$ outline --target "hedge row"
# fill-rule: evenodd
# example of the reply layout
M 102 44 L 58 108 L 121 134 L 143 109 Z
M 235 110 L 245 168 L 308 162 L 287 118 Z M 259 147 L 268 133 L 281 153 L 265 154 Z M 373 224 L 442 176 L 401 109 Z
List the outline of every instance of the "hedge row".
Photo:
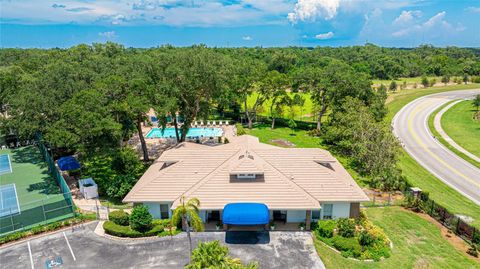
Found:
M 167 226 L 165 226 L 165 221 L 161 220 L 156 220 L 152 222 L 153 226 L 151 229 L 143 233 L 134 230 L 129 226 L 125 226 L 119 225 L 111 221 L 106 221 L 103 225 L 104 230 L 107 234 L 119 237 L 134 238 L 142 237 L 159 236 L 166 236 L 171 234 L 163 229 Z M 177 235 L 180 231 L 175 230 L 172 235 Z
M 96 219 L 96 214 L 81 214 L 76 217 L 62 221 L 54 222 L 50 224 L 46 225 L 41 225 L 33 227 L 29 230 L 16 232 L 8 234 L 0 238 L 0 245 L 10 242 L 16 241 L 30 236 L 46 232 L 49 232 L 57 230 L 61 228 L 81 223 L 88 220 L 92 220 Z

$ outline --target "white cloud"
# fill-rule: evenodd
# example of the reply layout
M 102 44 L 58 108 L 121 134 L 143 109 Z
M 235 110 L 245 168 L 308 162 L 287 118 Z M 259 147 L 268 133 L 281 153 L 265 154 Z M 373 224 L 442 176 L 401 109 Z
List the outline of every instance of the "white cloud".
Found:
M 412 11 L 402 11 L 401 13 L 393 22 L 394 25 L 404 25 L 412 23 L 415 20 L 413 19 L 419 18 L 422 16 L 422 12 L 418 10 L 414 10 Z
M 254 39 L 250 36 L 243 36 L 242 39 L 246 41 L 250 41 Z
M 112 39 L 116 37 L 116 35 L 115 31 L 108 31 L 104 32 L 99 32 L 98 35 L 107 39 Z
M 332 31 L 330 31 L 326 33 L 318 34 L 316 35 L 315 38 L 321 40 L 326 40 L 331 38 L 335 35 L 334 34 Z
M 471 6 L 471 7 L 466 8 L 466 12 L 467 11 L 475 13 L 480 13 L 480 7 L 475 7 Z
M 422 33 L 424 35 L 433 36 L 437 36 L 445 34 L 451 34 L 456 32 L 460 32 L 465 30 L 464 26 L 458 23 L 457 26 L 454 26 L 445 19 L 446 13 L 445 11 L 442 11 L 433 16 L 426 21 L 420 24 L 413 25 L 413 26 L 401 29 L 392 33 L 392 36 L 397 37 L 404 37 L 409 35 Z
M 340 4 L 340 0 L 299 0 L 295 5 L 293 12 L 289 13 L 287 17 L 291 23 L 295 23 L 299 21 L 314 21 L 320 19 L 329 20 L 333 18 L 337 15 L 337 10 Z

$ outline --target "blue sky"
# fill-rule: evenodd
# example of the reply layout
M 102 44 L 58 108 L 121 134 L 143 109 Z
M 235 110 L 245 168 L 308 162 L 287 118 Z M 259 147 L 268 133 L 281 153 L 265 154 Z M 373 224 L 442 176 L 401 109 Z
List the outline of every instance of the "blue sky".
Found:
M 167 44 L 182 46 L 201 43 L 211 46 L 343 46 L 363 44 L 367 42 L 393 47 L 411 47 L 426 43 L 438 46 L 459 46 L 480 47 L 480 0 L 267 0 L 233 0 L 219 1 L 197 0 L 0 0 L 0 47 L 68 47 L 81 43 L 112 41 L 135 47 L 151 47 Z

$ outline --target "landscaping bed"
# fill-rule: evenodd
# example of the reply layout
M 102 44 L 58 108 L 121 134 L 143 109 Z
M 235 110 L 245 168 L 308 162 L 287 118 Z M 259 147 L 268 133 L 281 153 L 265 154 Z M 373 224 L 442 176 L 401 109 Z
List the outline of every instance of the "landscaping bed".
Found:
M 134 238 L 158 236 L 160 237 L 169 235 L 173 236 L 178 234 L 182 231 L 177 230 L 176 227 L 171 227 L 170 220 L 153 220 L 151 216 L 144 206 L 139 206 L 134 209 L 131 215 L 121 210 L 111 212 L 109 215 L 109 221 L 107 221 L 103 224 L 103 228 L 106 234 L 119 237 L 130 238 Z
M 391 253 L 391 243 L 381 228 L 377 227 L 363 216 L 358 220 L 351 219 L 325 220 L 320 221 L 315 225 L 314 233 L 317 239 L 329 246 L 340 252 L 343 257 L 349 258 L 353 258 L 361 260 L 371 260 L 378 261 L 384 258 L 390 257 Z

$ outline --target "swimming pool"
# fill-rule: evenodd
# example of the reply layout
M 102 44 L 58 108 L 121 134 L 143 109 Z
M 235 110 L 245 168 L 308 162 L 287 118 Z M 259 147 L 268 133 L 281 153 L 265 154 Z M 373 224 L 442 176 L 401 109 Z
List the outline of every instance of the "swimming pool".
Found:
M 223 135 L 223 130 L 220 128 L 190 128 L 187 134 L 187 138 L 190 137 L 219 137 Z M 146 138 L 175 138 L 175 129 L 173 128 L 165 128 L 163 134 L 161 128 L 154 128 L 148 132 L 146 136 Z

